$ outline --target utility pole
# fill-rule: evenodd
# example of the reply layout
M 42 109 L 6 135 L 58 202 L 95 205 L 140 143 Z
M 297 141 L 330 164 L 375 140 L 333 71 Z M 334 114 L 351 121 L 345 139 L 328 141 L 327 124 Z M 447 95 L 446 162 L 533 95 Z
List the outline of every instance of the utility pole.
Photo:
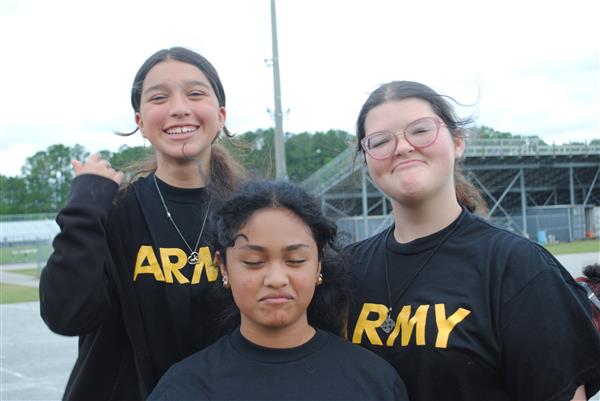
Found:
M 284 136 L 283 131 L 283 118 L 281 104 L 280 74 L 279 70 L 276 16 L 275 0 L 271 0 L 271 17 L 272 39 L 272 62 L 274 85 L 274 109 L 275 131 L 274 144 L 275 142 L 275 156 L 276 178 L 281 179 L 287 179 L 287 174 L 285 154 Z

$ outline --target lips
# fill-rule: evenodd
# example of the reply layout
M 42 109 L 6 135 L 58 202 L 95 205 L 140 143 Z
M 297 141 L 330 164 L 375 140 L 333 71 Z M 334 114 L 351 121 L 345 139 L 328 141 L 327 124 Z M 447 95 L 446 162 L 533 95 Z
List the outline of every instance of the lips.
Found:
M 405 159 L 399 161 L 393 165 L 392 171 L 394 171 L 398 169 L 406 168 L 418 165 L 425 164 L 424 161 L 415 159 Z
M 260 298 L 259 301 L 262 302 L 270 304 L 278 304 L 287 302 L 293 299 L 292 295 L 286 294 L 269 294 L 265 296 Z

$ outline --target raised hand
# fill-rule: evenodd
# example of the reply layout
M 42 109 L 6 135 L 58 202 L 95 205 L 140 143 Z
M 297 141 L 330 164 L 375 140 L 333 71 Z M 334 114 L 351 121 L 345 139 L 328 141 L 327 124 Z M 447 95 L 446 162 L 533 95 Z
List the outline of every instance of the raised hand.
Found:
M 72 160 L 71 163 L 77 176 L 84 174 L 95 174 L 112 180 L 119 184 L 123 181 L 124 175 L 122 172 L 114 170 L 108 161 L 101 158 L 101 157 L 97 152 L 88 157 L 88 159 L 83 163 L 77 160 Z

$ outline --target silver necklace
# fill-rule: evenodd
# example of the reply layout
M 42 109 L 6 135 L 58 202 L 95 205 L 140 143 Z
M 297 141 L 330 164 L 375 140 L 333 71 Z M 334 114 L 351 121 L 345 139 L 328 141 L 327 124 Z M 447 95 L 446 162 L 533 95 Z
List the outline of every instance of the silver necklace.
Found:
M 166 203 L 161 192 L 157 182 L 155 173 L 153 176 L 155 185 L 160 198 L 166 213 L 167 217 L 171 222 L 179 235 L 186 245 L 190 252 L 187 258 L 189 264 L 195 265 L 199 263 L 200 259 L 199 258 L 198 249 L 199 243 L 203 233 L 208 214 L 210 209 L 211 200 L 209 197 L 208 203 L 202 225 L 201 229 L 199 234 L 194 249 L 190 246 L 182 234 L 180 230 L 176 224 L 170 212 L 167 207 Z
M 397 294 L 397 295 L 393 301 L 389 277 L 389 264 L 388 260 L 387 237 L 384 254 L 385 270 L 385 278 L 388 301 L 388 311 L 387 316 L 381 326 L 381 328 L 387 335 L 393 330 L 396 325 L 395 320 L 391 317 L 393 304 L 397 303 L 402 296 L 408 289 L 433 257 L 445 242 L 456 230 L 459 227 L 464 215 L 467 212 L 461 211 L 461 213 L 457 220 L 454 222 L 454 226 L 450 230 L 435 247 L 416 271 L 409 279 L 406 284 Z M 388 233 L 388 235 L 393 235 L 393 230 Z

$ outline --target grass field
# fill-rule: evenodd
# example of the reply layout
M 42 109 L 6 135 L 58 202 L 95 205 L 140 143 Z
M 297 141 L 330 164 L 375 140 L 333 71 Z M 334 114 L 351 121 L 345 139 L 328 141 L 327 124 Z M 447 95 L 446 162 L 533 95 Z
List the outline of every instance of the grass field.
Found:
M 50 254 L 52 250 L 52 247 L 50 243 L 43 243 L 41 244 L 23 245 L 0 248 L 0 264 L 10 264 L 17 263 L 36 262 L 39 260 L 45 260 Z
M 28 287 L 10 284 L 0 283 L 0 303 L 2 304 L 24 302 L 38 301 L 39 299 L 38 289 L 33 287 Z
M 31 268 L 30 269 L 26 269 L 6 270 L 13 273 L 16 273 L 26 275 L 37 278 L 39 278 L 39 270 L 36 268 Z
M 554 255 L 566 254 L 585 253 L 597 252 L 600 253 L 600 240 L 583 240 L 579 241 L 575 241 L 568 243 L 546 244 L 544 247 Z

